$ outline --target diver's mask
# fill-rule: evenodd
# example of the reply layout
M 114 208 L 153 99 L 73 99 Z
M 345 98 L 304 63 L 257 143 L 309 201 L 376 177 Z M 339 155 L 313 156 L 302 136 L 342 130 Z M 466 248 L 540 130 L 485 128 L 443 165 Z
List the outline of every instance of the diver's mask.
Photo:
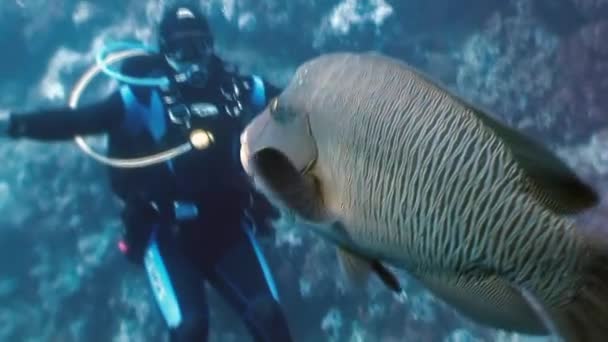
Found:
M 213 48 L 207 36 L 198 32 L 192 32 L 173 36 L 171 40 L 165 42 L 164 53 L 166 59 L 168 63 L 175 72 L 175 80 L 179 83 L 186 83 L 194 86 L 201 87 L 205 86 L 209 78 L 209 66 L 213 52 Z

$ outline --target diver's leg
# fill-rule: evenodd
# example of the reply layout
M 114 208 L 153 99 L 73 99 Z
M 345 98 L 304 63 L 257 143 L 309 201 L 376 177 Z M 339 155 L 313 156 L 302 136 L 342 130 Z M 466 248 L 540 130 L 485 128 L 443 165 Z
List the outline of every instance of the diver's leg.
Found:
M 238 241 L 232 244 L 216 262 L 209 272 L 208 278 L 211 284 L 237 312 L 243 320 L 256 341 L 275 342 L 288 342 L 292 340 L 288 327 L 287 321 L 280 306 L 275 284 L 267 264 L 254 236 L 251 235 L 248 229 L 243 229 Z
M 160 227 L 153 234 L 145 254 L 144 262 L 147 273 L 156 301 L 170 332 L 170 338 L 171 342 L 186 341 L 207 341 L 208 333 L 208 308 L 206 300 L 204 287 L 200 277 L 191 266 L 189 261 L 182 255 L 176 247 L 176 243 L 168 229 L 162 229 L 167 227 Z

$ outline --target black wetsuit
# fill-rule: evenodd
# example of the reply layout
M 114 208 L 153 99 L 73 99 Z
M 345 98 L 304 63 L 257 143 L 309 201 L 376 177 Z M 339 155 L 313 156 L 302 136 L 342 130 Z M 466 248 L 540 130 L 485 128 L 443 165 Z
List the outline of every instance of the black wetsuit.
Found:
M 109 156 L 119 158 L 139 157 L 165 150 L 186 142 L 192 129 L 203 129 L 213 134 L 213 143 L 205 150 L 194 149 L 165 163 L 141 168 L 129 169 L 109 168 L 113 191 L 126 202 L 123 216 L 130 253 L 144 262 L 158 303 L 174 341 L 206 341 L 208 332 L 208 308 L 201 280 L 207 280 L 241 316 L 256 341 L 291 341 L 290 335 L 267 266 L 252 234 L 256 221 L 262 221 L 272 209 L 253 190 L 239 162 L 239 138 L 244 126 L 280 90 L 254 76 L 241 76 L 215 56 L 210 67 L 210 76 L 206 89 L 177 85 L 180 102 L 186 104 L 206 102 L 217 106 L 218 114 L 204 117 L 193 116 L 190 128 L 173 123 L 163 102 L 161 88 L 123 86 L 104 101 L 74 110 L 61 109 L 11 115 L 9 130 L 11 136 L 47 140 L 71 139 L 75 135 L 108 133 Z M 138 76 L 168 75 L 170 69 L 161 57 L 142 57 L 128 62 L 123 68 L 123 73 Z M 251 211 L 252 195 L 257 198 Z

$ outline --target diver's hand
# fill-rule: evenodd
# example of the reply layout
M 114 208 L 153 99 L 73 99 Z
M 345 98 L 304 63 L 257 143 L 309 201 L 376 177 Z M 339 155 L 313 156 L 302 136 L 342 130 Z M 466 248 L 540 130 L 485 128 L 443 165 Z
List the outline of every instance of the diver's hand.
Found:
M 9 128 L 11 115 L 11 111 L 5 110 L 0 109 L 0 137 L 7 137 L 9 134 Z

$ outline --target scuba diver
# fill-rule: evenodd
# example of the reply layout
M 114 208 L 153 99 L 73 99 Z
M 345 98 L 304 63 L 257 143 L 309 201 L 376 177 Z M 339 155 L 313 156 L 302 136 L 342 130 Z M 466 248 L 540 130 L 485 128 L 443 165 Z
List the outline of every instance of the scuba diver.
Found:
M 209 312 L 204 287 L 205 280 L 234 308 L 256 341 L 291 341 L 291 335 L 267 264 L 256 241 L 256 233 L 270 229 L 268 221 L 277 217 L 278 212 L 253 188 L 239 162 L 240 133 L 245 126 L 281 90 L 255 75 L 244 76 L 215 54 L 213 37 L 206 19 L 199 9 L 189 6 L 177 6 L 166 9 L 160 22 L 158 36 L 159 52 L 126 59 L 120 69 L 121 74 L 133 78 L 160 77 L 170 81 L 161 86 L 137 85 L 122 82 L 117 90 L 102 101 L 77 108 L 48 109 L 26 113 L 11 112 L 2 123 L 6 137 L 54 141 L 71 139 L 78 135 L 107 134 L 108 140 L 107 154 L 119 158 L 138 158 L 189 141 L 193 147 L 186 153 L 146 167 L 109 167 L 109 173 L 112 189 L 124 204 L 122 215 L 125 230 L 119 246 L 131 261 L 145 268 L 157 303 L 168 327 L 171 341 L 207 341 Z

